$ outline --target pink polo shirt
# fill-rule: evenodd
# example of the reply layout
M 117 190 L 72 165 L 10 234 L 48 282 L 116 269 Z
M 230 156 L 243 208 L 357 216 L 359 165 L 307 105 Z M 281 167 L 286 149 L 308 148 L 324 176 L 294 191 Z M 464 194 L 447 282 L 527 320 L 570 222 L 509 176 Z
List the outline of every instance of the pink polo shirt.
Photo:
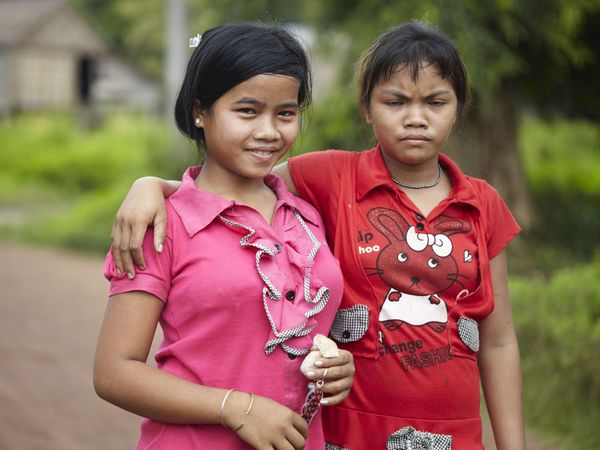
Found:
M 327 335 L 341 299 L 343 282 L 338 262 L 333 256 L 324 238 L 324 227 L 315 209 L 306 202 L 290 194 L 277 176 L 269 175 L 264 181 L 276 194 L 278 199 L 271 225 L 253 208 L 196 188 L 195 180 L 201 168 L 194 167 L 187 170 L 178 191 L 167 199 L 167 237 L 163 253 L 153 251 L 151 230 L 146 235 L 143 246 L 147 269 L 138 273 L 133 280 L 117 275 L 111 253 L 106 258 L 105 275 L 111 282 L 110 295 L 133 291 L 144 291 L 154 295 L 165 303 L 160 320 L 164 339 L 155 356 L 158 368 L 198 384 L 249 392 L 270 398 L 299 412 L 307 393 L 307 379 L 300 373 L 300 364 L 316 333 Z M 193 449 L 202 448 L 239 449 L 249 448 L 236 434 L 218 425 L 173 425 L 145 419 L 142 423 L 138 449 Z M 310 424 L 306 449 L 324 449 L 320 412 Z

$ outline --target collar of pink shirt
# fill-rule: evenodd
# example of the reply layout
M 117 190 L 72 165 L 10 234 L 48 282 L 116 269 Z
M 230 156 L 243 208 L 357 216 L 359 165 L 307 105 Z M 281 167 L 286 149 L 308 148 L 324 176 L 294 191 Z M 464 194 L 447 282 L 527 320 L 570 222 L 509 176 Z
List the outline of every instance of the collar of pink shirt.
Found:
M 169 201 L 180 217 L 190 238 L 207 226 L 221 213 L 232 206 L 241 204 L 233 200 L 229 200 L 206 191 L 196 188 L 195 180 L 201 170 L 201 166 L 195 166 L 187 169 L 183 176 L 180 188 L 169 197 Z M 274 191 L 278 199 L 278 204 L 285 204 L 298 211 L 304 219 L 314 224 L 319 224 L 320 221 L 316 213 L 312 208 L 308 209 L 300 204 L 301 200 L 290 193 L 281 178 L 273 174 L 269 174 L 265 179 L 265 184 Z

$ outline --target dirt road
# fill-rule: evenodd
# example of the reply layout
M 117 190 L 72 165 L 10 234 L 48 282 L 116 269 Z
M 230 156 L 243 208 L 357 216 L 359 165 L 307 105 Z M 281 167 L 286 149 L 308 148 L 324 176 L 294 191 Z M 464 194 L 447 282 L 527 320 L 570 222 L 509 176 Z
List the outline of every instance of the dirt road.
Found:
M 0 243 L 0 450 L 122 450 L 134 448 L 137 437 L 139 418 L 102 401 L 95 395 L 92 384 L 92 363 L 96 340 L 106 301 L 108 285 L 102 276 L 102 259 L 79 255 L 57 250 L 37 249 Z M 550 450 L 529 437 L 529 450 Z M 490 443 L 488 431 L 487 448 L 496 448 Z

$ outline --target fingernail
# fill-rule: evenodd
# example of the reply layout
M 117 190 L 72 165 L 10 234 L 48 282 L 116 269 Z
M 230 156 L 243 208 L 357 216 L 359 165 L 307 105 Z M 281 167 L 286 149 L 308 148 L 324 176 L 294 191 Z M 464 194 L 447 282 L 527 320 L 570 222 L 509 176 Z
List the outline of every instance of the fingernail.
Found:
M 116 269 L 118 275 L 122 275 L 122 271 L 118 266 Z
M 326 399 L 321 399 L 320 404 L 323 405 L 328 405 L 329 403 L 330 402 Z
M 316 374 L 312 371 L 308 371 L 306 374 L 308 378 L 314 378 Z
M 161 242 L 158 246 L 157 251 L 158 253 L 162 253 L 163 249 L 163 245 Z
M 314 389 L 316 386 L 316 384 L 314 383 L 309 383 L 308 386 L 309 389 Z
M 323 366 L 323 362 L 320 360 L 316 360 L 318 361 L 315 361 L 314 365 L 318 367 L 322 367 Z
M 133 279 L 134 278 L 134 274 L 132 272 L 128 272 L 127 275 L 129 279 Z

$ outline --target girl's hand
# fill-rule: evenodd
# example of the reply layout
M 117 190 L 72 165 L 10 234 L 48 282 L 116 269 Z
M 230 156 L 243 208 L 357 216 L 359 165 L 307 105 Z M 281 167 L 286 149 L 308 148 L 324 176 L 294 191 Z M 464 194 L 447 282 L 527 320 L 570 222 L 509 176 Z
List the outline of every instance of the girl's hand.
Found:
M 150 225 L 154 227 L 154 247 L 160 254 L 166 231 L 166 211 L 164 203 L 163 180 L 153 177 L 144 177 L 135 181 L 130 189 L 116 215 L 111 234 L 112 244 L 111 248 L 118 273 L 127 272 L 129 278 L 134 278 L 136 265 L 145 270 L 145 263 L 141 248 L 146 229 Z
M 321 400 L 321 404 L 326 405 L 333 405 L 338 404 L 347 398 L 351 388 L 355 371 L 353 356 L 348 350 L 339 349 L 339 357 L 327 358 L 321 358 L 314 363 L 319 369 L 315 369 L 314 376 L 310 377 L 311 382 L 315 383 L 323 378 L 325 382 L 321 389 L 326 396 Z
M 227 426 L 234 429 L 243 423 L 243 426 L 236 432 L 241 439 L 256 449 L 270 449 L 284 450 L 303 449 L 308 430 L 308 426 L 301 416 L 290 409 L 270 399 L 260 396 L 254 396 L 254 403 L 248 415 L 245 414 L 250 402 L 249 394 L 241 392 L 233 392 L 224 409 L 224 421 Z

